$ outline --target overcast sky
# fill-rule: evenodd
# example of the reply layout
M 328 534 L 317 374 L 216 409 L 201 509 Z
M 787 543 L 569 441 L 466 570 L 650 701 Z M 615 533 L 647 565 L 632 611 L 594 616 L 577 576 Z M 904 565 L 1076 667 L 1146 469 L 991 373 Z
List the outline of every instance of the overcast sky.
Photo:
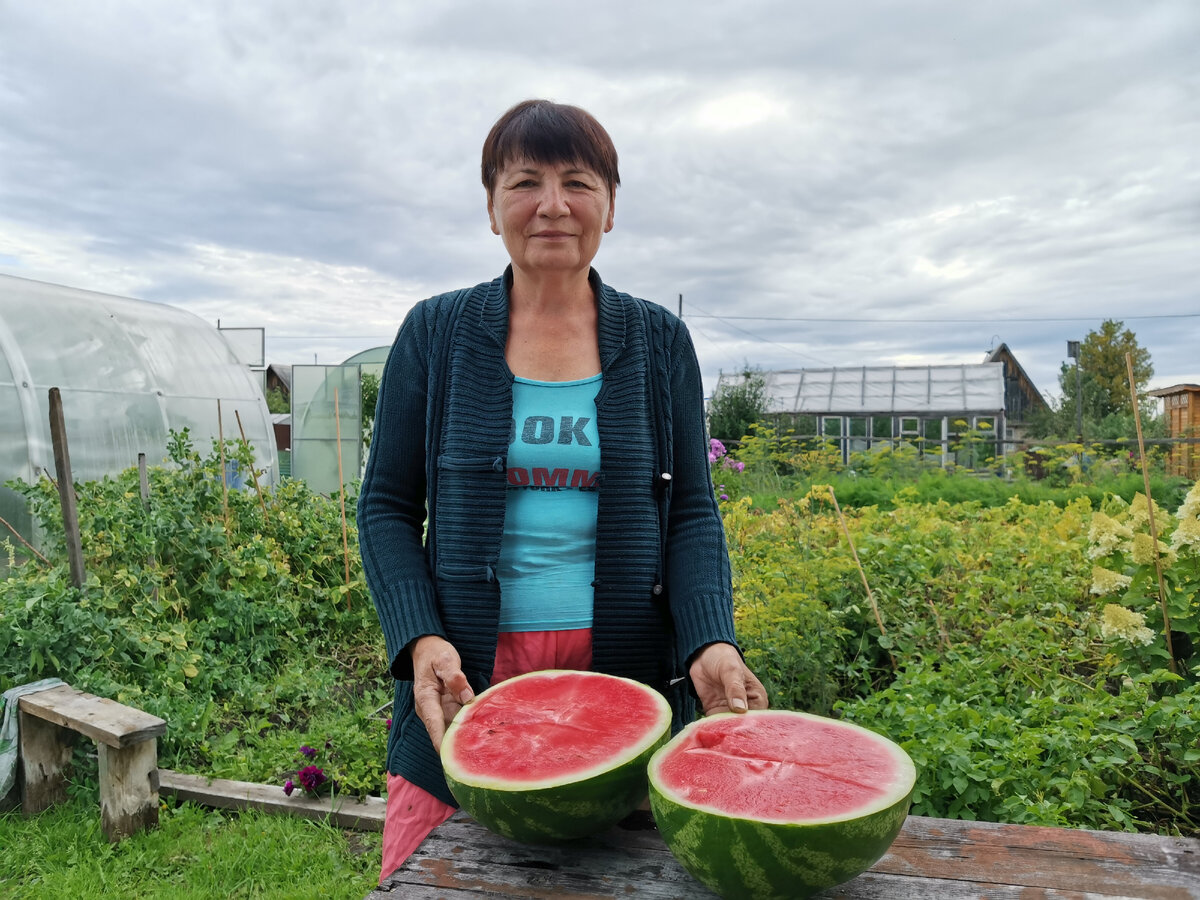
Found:
M 1047 397 L 1055 397 L 1067 340 L 1081 339 L 1107 318 L 1122 320 L 1152 354 L 1155 386 L 1200 381 L 1200 4 L 1194 0 L 871 0 L 867 2 L 611 0 L 587 3 L 305 0 L 152 1 L 0 0 L 0 272 L 181 306 L 215 325 L 266 328 L 268 362 L 334 364 L 365 348 L 389 344 L 409 306 L 425 296 L 492 279 L 508 260 L 488 225 L 478 172 L 480 145 L 491 124 L 510 104 L 535 95 L 584 106 L 606 125 L 621 155 L 615 224 L 594 264 L 609 284 L 681 311 L 692 331 L 710 391 L 721 370 L 975 362 L 1004 341 Z

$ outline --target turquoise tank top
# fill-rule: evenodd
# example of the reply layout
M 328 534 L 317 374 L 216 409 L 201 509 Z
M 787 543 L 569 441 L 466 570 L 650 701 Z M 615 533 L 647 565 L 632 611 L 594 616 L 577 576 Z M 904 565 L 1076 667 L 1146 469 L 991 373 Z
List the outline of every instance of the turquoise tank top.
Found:
M 506 515 L 498 568 L 501 596 L 500 631 L 552 631 L 592 627 L 594 569 L 600 451 L 595 402 L 603 378 L 599 376 L 569 382 L 545 382 L 516 378 L 513 388 L 513 411 L 507 467 Z

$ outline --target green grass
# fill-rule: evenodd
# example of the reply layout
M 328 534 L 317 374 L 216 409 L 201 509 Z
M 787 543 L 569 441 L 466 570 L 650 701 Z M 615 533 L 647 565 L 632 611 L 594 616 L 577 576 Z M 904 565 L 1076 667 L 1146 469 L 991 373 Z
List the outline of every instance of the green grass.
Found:
M 101 831 L 98 798 L 92 790 L 73 789 L 70 801 L 29 819 L 15 811 L 0 815 L 0 898 L 169 898 L 173 900 L 229 898 L 345 898 L 360 900 L 376 886 L 380 855 L 380 834 L 343 831 L 322 823 L 249 811 L 237 813 L 204 809 L 193 804 L 162 804 L 159 826 L 111 845 Z

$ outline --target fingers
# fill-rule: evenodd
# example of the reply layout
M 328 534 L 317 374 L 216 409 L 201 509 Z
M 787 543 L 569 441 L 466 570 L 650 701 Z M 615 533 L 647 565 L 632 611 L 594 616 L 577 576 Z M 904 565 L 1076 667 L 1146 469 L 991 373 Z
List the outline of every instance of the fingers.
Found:
M 462 706 L 474 700 L 474 694 L 462 670 L 459 654 L 449 642 L 437 636 L 429 635 L 418 639 L 413 643 L 411 651 L 414 673 L 414 702 L 418 716 L 425 726 L 435 750 L 440 750 L 447 725 Z
M 746 666 L 736 648 L 729 644 L 707 645 L 694 660 L 689 672 L 705 715 L 726 710 L 742 714 L 749 709 L 765 709 L 768 705 L 767 693 L 760 680 Z

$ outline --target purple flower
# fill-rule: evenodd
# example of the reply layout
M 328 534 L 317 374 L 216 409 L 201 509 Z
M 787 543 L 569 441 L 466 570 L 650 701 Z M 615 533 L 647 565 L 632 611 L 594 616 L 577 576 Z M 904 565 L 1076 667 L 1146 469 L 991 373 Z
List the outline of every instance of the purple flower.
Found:
M 728 501 L 729 499 L 728 495 L 726 494 L 721 494 L 718 498 L 722 501 Z
M 726 449 L 722 442 L 718 439 L 712 438 L 710 442 L 709 458 L 710 462 L 714 462 L 721 457 L 725 455 Z
M 389 731 L 390 730 L 392 726 L 392 719 L 388 718 L 386 722 L 386 727 Z
M 285 795 L 290 796 L 293 792 L 295 788 L 295 785 L 293 781 L 289 779 L 286 782 L 283 788 Z
M 299 751 L 299 753 L 309 759 L 313 759 L 317 755 L 317 750 L 307 745 L 302 745 Z
M 306 766 L 299 770 L 297 774 L 301 785 L 307 793 L 315 793 L 318 787 L 326 781 L 326 775 L 320 767 L 311 765 Z

